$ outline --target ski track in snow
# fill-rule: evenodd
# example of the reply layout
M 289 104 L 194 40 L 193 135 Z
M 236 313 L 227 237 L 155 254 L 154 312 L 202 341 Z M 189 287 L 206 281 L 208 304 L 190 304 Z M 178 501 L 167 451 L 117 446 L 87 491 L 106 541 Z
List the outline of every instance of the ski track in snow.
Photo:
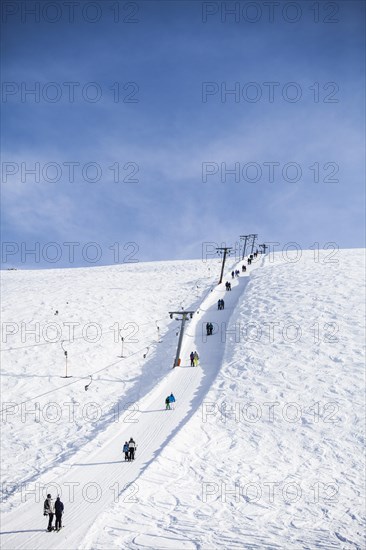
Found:
M 171 347 L 160 344 L 150 366 L 154 374 L 150 382 L 145 372 L 140 395 L 135 391 L 134 400 L 147 392 L 134 415 L 135 424 L 105 422 L 92 441 L 86 441 L 94 432 L 87 432 L 81 442 L 73 443 L 72 454 L 58 465 L 49 447 L 50 470 L 34 477 L 42 487 L 51 481 L 59 483 L 64 491 L 67 483 L 78 482 L 73 504 L 65 499 L 65 529 L 56 534 L 43 533 L 42 502 L 21 504 L 19 491 L 7 500 L 2 525 L 3 548 L 124 549 L 212 549 L 216 548 L 285 549 L 362 549 L 365 543 L 363 455 L 364 435 L 363 410 L 363 310 L 360 283 L 363 277 L 363 251 L 341 251 L 339 265 L 326 263 L 324 254 L 316 264 L 312 252 L 306 252 L 298 263 L 284 262 L 280 255 L 257 262 L 246 276 L 235 279 L 231 294 L 216 286 L 207 296 L 195 316 L 187 325 L 182 353 L 183 367 L 172 370 L 164 377 L 158 367 L 162 352 L 172 358 L 176 338 Z M 121 445 L 132 434 L 138 443 L 136 462 L 127 464 L 122 461 Z M 97 482 L 102 490 L 98 503 L 87 503 L 81 491 L 87 482 Z M 301 337 L 296 341 L 284 341 L 282 329 L 291 323 L 301 325 Z M 187 357 L 196 348 L 202 360 L 199 368 L 187 368 Z M 164 396 L 174 391 L 177 401 L 175 410 L 164 411 Z M 204 341 L 201 326 L 211 320 L 218 332 Z M 269 338 L 268 323 L 280 323 L 275 328 L 273 341 Z M 216 304 L 219 297 L 225 298 L 225 310 L 218 312 Z M 139 364 L 132 367 L 136 379 L 144 372 Z M 22 427 L 14 423 L 18 439 L 22 440 Z M 227 335 L 224 344 L 221 323 L 226 323 Z M 9 388 L 19 400 L 19 386 Z M 276 403 L 271 417 L 267 403 Z M 260 338 L 250 331 L 262 329 Z M 295 337 L 290 327 L 288 340 Z M 204 497 L 204 488 L 212 491 Z M 14 452 L 11 441 L 7 450 Z

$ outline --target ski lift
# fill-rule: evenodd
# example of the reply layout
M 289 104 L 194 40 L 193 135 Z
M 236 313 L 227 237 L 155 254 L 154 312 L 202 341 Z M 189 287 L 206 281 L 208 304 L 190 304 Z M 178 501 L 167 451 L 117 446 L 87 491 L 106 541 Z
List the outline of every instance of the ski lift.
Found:
M 90 380 L 89 384 L 85 385 L 84 389 L 86 390 L 84 391 L 87 391 L 93 380 L 92 375 L 88 375 L 90 376 Z
M 121 342 L 121 355 L 117 357 L 124 358 L 125 356 L 123 355 L 124 343 L 124 337 L 121 336 L 122 331 L 120 332 Z
M 68 375 L 68 353 L 66 349 L 65 351 L 64 345 L 63 347 L 64 341 L 61 341 L 61 346 L 64 352 L 65 360 L 65 376 L 62 378 L 68 378 L 72 377 Z
M 64 352 L 65 357 L 67 357 L 68 353 L 66 349 L 65 351 L 64 345 L 63 347 L 64 341 L 61 341 L 61 346 Z

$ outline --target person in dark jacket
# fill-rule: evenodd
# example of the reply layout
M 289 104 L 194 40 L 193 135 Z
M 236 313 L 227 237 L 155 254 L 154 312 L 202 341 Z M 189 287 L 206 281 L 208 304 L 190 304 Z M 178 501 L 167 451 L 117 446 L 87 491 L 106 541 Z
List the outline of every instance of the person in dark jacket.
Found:
M 52 526 L 55 510 L 55 506 L 54 501 L 51 496 L 51 494 L 48 494 L 46 499 L 44 502 L 44 516 L 48 516 L 49 521 L 48 522 L 48 526 L 47 530 L 52 532 L 53 528 L 53 524 Z
M 129 445 L 127 441 L 126 440 L 123 447 L 123 451 L 125 454 L 125 460 L 126 462 L 129 458 Z
M 191 367 L 195 366 L 194 365 L 194 355 L 193 350 L 190 354 L 190 357 Z
M 170 410 L 171 406 L 170 408 L 170 400 L 168 395 L 165 400 L 166 410 Z
M 56 531 L 60 530 L 62 526 L 62 522 L 61 521 L 64 509 L 64 506 L 60 499 L 60 497 L 58 496 L 55 503 L 55 518 L 56 516 L 55 523 L 55 527 Z

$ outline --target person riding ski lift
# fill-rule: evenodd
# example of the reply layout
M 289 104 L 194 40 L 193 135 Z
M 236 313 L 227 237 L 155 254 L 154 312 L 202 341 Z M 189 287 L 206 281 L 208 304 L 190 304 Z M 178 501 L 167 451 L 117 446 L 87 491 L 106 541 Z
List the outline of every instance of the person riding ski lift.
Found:
M 130 461 L 134 460 L 135 456 L 136 446 L 136 444 L 132 437 L 131 437 L 129 441 L 129 461 Z
M 123 446 L 123 451 L 125 454 L 125 460 L 126 462 L 129 458 L 129 445 L 127 441 L 126 440 Z
M 51 494 L 47 494 L 47 498 L 44 502 L 44 516 L 48 516 L 48 518 L 49 518 L 47 531 L 52 531 L 53 529 L 53 525 L 52 525 L 55 512 L 55 506 L 54 501 L 51 496 Z
M 57 496 L 55 503 L 55 530 L 58 531 L 62 528 L 62 517 L 64 510 L 64 505 L 61 501 L 59 496 Z

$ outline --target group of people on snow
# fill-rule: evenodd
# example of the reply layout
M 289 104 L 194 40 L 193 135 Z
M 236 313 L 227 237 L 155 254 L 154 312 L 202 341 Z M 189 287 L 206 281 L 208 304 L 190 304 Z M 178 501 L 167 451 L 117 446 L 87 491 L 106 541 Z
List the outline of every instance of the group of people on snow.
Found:
M 193 350 L 190 354 L 190 363 L 192 367 L 194 366 L 198 366 L 199 358 L 197 351 L 193 352 Z
M 172 408 L 171 406 L 176 400 L 172 392 L 170 395 L 166 397 L 165 401 L 166 409 L 167 410 Z
M 47 494 L 47 498 L 44 502 L 44 516 L 48 516 L 48 525 L 47 530 L 50 531 L 54 530 L 59 531 L 62 526 L 62 517 L 64 510 L 64 505 L 58 496 L 55 502 L 52 498 L 51 494 Z M 129 441 L 124 443 L 123 450 L 125 457 L 125 461 L 134 461 L 137 445 L 131 436 Z M 169 411 L 172 407 L 172 404 L 176 402 L 175 396 L 171 393 L 165 400 L 165 409 Z M 192 351 L 190 354 L 190 362 L 191 366 L 198 366 L 199 358 L 197 351 Z M 206 329 L 207 335 L 213 335 L 213 324 L 209 321 L 206 325 Z M 223 299 L 218 299 L 218 310 L 223 310 L 225 305 Z M 253 257 L 257 257 L 258 250 L 248 258 L 248 265 L 250 265 Z M 240 272 L 239 269 L 231 272 L 232 278 L 239 276 Z M 231 283 L 226 281 L 225 286 L 227 291 L 231 291 Z M 242 272 L 246 272 L 246 266 L 242 264 Z M 53 527 L 53 521 L 55 515 L 55 527 Z M 56 310 L 54 315 L 58 315 L 58 310 Z
M 135 456 L 135 452 L 137 447 L 135 442 L 131 436 L 129 442 L 125 441 L 123 448 L 123 452 L 125 453 L 125 461 L 130 461 L 134 460 Z
M 51 495 L 52 494 L 47 494 L 47 497 L 44 502 L 44 510 L 43 515 L 48 517 L 48 524 L 47 531 L 52 531 L 54 530 L 59 531 L 62 526 L 62 517 L 64 510 L 64 506 L 61 501 L 59 496 L 57 497 L 55 503 Z M 53 527 L 53 519 L 55 515 L 55 527 Z

